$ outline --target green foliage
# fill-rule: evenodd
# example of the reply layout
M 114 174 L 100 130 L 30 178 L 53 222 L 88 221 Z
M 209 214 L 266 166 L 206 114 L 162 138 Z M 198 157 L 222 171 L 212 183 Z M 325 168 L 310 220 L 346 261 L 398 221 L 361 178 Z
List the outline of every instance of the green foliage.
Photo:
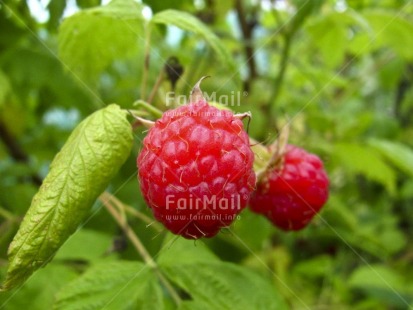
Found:
M 234 264 L 222 262 L 216 257 L 202 244 L 195 247 L 191 241 L 180 239 L 172 242 L 167 242 L 166 245 L 172 247 L 164 251 L 158 259 L 160 267 L 170 279 L 191 296 L 192 300 L 197 303 L 197 307 L 211 309 L 233 309 L 234 305 L 244 309 L 288 309 L 279 294 L 271 287 L 270 283 L 250 270 L 241 267 Z M 249 293 L 258 287 L 261 288 L 253 294 Z M 221 276 L 225 273 L 225 277 Z
M 7 309 L 14 310 L 26 309 L 29 308 L 33 310 L 37 310 L 52 309 L 55 301 L 55 296 L 61 288 L 78 277 L 78 274 L 72 269 L 60 264 L 58 264 L 54 263 L 49 264 L 45 272 L 36 273 L 22 288 L 17 291 L 5 292 L 0 295 L 0 307 Z
M 400 143 L 393 142 L 380 140 L 373 140 L 369 143 L 384 156 L 393 164 L 405 173 L 413 177 L 413 150 Z
M 391 269 L 385 266 L 379 265 L 373 265 L 369 266 L 363 266 L 354 271 L 349 280 L 349 283 L 351 287 L 362 290 L 384 302 L 400 307 L 408 306 L 411 304 L 412 300 L 408 293 L 403 291 L 404 285 L 402 277 L 401 277 Z
M 393 49 L 402 57 L 408 60 L 411 60 L 413 56 L 411 52 L 411 48 L 413 45 L 413 39 L 411 35 L 413 29 L 413 25 L 410 21 L 406 20 L 400 16 L 396 16 L 383 11 L 371 11 L 363 14 L 371 29 L 371 33 L 373 37 L 373 47 L 389 47 Z M 393 35 L 397 32 L 397 36 Z
M 110 2 L 107 6 L 93 8 L 81 11 L 64 20 L 59 31 L 59 55 L 64 64 L 65 68 L 80 75 L 80 77 L 92 81 L 109 65 L 117 59 L 133 55 L 136 51 L 139 45 L 143 45 L 143 22 L 142 9 L 135 1 L 129 0 L 117 0 Z
M 126 112 L 115 105 L 111 105 L 94 113 L 77 126 L 62 149 L 56 156 L 52 163 L 48 174 L 38 192 L 33 199 L 32 204 L 9 248 L 9 265 L 7 275 L 2 287 L 4 291 L 21 285 L 35 270 L 46 265 L 53 256 L 56 251 L 77 228 L 100 193 L 107 187 L 109 182 L 129 154 L 132 141 L 132 136 L 129 124 L 126 119 Z
M 393 194 L 395 190 L 396 175 L 394 171 L 377 155 L 375 151 L 365 146 L 361 146 L 356 144 L 351 144 L 341 143 L 339 144 L 335 144 L 333 157 L 339 159 L 344 168 L 345 168 L 352 173 L 360 173 L 367 177 L 367 178 L 380 183 L 385 186 L 388 191 Z
M 101 259 L 104 254 L 109 250 L 112 243 L 112 240 L 109 234 L 104 233 L 86 229 L 81 229 L 75 234 L 70 237 L 62 246 L 58 251 L 54 257 L 54 260 L 83 260 L 89 262 Z
M 238 1 L 78 0 L 74 1 L 52 0 L 43 9 L 33 10 L 33 1 L 1 1 L 0 9 L 0 275 L 5 289 L 18 288 L 0 293 L 0 309 L 236 309 L 407 309 L 413 305 L 413 212 L 413 141 L 413 8 L 410 0 L 348 0 Z M 200 76 L 211 75 L 202 89 L 220 105 L 219 95 L 239 97 L 241 102 L 224 107 L 238 112 L 251 111 L 250 135 L 260 143 L 272 142 L 285 124 L 290 124 L 290 142 L 308 149 L 323 158 L 330 180 L 330 196 L 327 205 L 305 230 L 291 234 L 277 230 L 263 217 L 245 210 L 235 222 L 215 238 L 193 242 L 168 235 L 154 221 L 139 191 L 136 176 L 136 158 L 146 131 L 135 122 L 133 147 L 131 125 L 126 119 L 127 112 L 119 107 L 133 109 L 136 114 L 153 119 L 168 108 L 166 102 L 172 88 L 167 76 L 161 74 L 170 57 L 176 57 L 184 70 L 174 89 L 175 96 L 186 95 Z M 120 201 L 112 206 L 119 214 L 118 222 L 95 200 L 104 189 Z M 128 235 L 132 231 L 148 253 L 146 257 Z M 104 102 L 118 103 L 100 110 Z
M 247 309 L 287 309 L 282 300 L 273 287 L 254 273 L 243 268 L 232 264 L 221 262 L 204 262 L 206 263 L 188 264 L 183 264 L 176 266 L 169 266 L 162 268 L 173 282 L 190 294 L 193 299 L 201 301 L 206 306 L 210 309 L 233 309 L 234 305 Z M 261 288 L 253 294 L 249 293 L 257 287 Z M 224 277 L 220 276 L 223 274 L 227 275 Z
M 70 283 L 66 286 L 57 294 L 57 299 L 53 309 L 64 309 L 68 310 L 85 309 L 112 309 L 117 310 L 137 308 L 142 309 L 163 309 L 162 292 L 157 284 L 157 280 L 155 274 L 150 268 L 139 262 L 121 261 L 114 262 L 104 262 L 96 264 L 80 277 Z
M 0 72 L 0 106 L 3 104 L 8 95 L 10 91 L 10 85 L 7 77 L 1 70 Z
M 228 51 L 218 38 L 207 26 L 191 15 L 187 13 L 174 10 L 165 10 L 154 15 L 151 21 L 152 23 L 159 24 L 173 25 L 187 31 L 193 32 L 203 38 L 211 47 L 222 64 L 227 68 L 228 68 L 230 77 L 228 83 L 235 79 L 235 85 L 238 85 L 239 79 L 239 73 L 235 63 Z

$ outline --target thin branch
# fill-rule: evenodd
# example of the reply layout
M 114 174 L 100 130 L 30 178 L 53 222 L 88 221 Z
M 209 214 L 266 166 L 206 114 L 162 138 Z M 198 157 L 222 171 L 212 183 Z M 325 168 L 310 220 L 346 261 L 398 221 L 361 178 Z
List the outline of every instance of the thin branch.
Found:
M 143 67 L 143 72 L 141 84 L 141 92 L 140 96 L 142 99 L 145 98 L 146 89 L 150 62 L 150 48 L 151 32 L 151 28 L 149 25 L 147 30 L 145 40 L 144 62 Z
M 244 88 L 245 91 L 249 91 L 251 79 L 252 81 L 257 75 L 256 65 L 254 57 L 254 51 L 252 41 L 252 37 L 254 25 L 253 23 L 249 23 L 246 17 L 245 11 L 243 5 L 242 0 L 235 0 L 235 8 L 237 12 L 237 16 L 242 32 L 244 40 L 244 46 L 245 54 L 249 68 L 249 77 L 247 81 L 245 81 Z
M 178 306 L 180 305 L 182 301 L 179 295 L 174 288 L 164 276 L 159 269 L 158 266 L 135 233 L 130 227 L 125 219 L 116 209 L 110 202 L 108 199 L 105 199 L 103 194 L 99 199 L 121 228 L 122 229 L 137 251 L 141 256 L 147 265 L 153 269 L 162 283 L 173 299 Z
M 298 8 L 296 13 L 291 19 L 288 24 L 286 32 L 280 32 L 283 34 L 284 44 L 281 56 L 279 68 L 277 76 L 275 80 L 274 89 L 269 101 L 271 105 L 271 112 L 274 112 L 275 104 L 279 97 L 283 83 L 290 55 L 291 46 L 295 35 L 300 28 L 304 23 L 307 18 L 313 13 L 315 9 L 320 3 L 313 2 L 308 0 Z M 270 118 L 274 121 L 275 122 L 274 118 Z
M 141 107 L 145 109 L 146 111 L 147 112 L 153 116 L 153 117 L 158 118 L 162 117 L 163 112 L 159 109 L 146 102 L 142 100 L 138 100 L 133 104 L 135 108 L 136 107 Z M 134 114 L 136 114 L 136 111 L 134 111 Z
M 153 88 L 147 100 L 148 103 L 153 104 L 153 100 L 161 84 L 164 79 L 164 72 L 163 67 L 158 75 L 157 79 Z
M 106 199 L 113 202 L 120 210 L 124 210 L 127 213 L 141 220 L 147 224 L 147 225 L 152 227 L 158 232 L 160 232 L 164 230 L 162 226 L 151 218 L 140 212 L 131 206 L 128 205 L 122 202 L 116 197 L 108 192 L 105 192 L 100 196 L 104 199 Z
M 276 102 L 280 94 L 284 79 L 288 63 L 288 61 L 290 54 L 292 38 L 293 37 L 287 34 L 284 37 L 284 44 L 282 52 L 280 61 L 279 68 L 274 84 L 274 86 L 272 94 L 269 101 L 272 106 L 275 106 L 274 102 Z
M 1 207 L 0 208 L 0 216 L 4 218 L 9 221 L 14 221 L 16 219 L 14 215 L 12 213 L 5 209 Z

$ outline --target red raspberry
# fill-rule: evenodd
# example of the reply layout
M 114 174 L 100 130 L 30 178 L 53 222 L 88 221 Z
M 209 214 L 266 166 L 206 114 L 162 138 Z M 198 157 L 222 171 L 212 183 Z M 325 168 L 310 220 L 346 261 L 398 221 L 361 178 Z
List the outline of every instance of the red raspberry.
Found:
M 138 175 L 142 193 L 147 203 L 152 210 L 156 219 L 163 223 L 165 227 L 174 233 L 189 239 L 197 239 L 203 237 L 212 237 L 218 233 L 220 229 L 230 225 L 237 215 L 246 205 L 255 186 L 255 174 L 252 168 L 254 157 L 249 145 L 249 137 L 243 129 L 243 123 L 229 111 L 222 111 L 209 105 L 203 99 L 196 102 L 165 112 L 162 116 L 149 131 L 143 142 L 143 147 L 137 159 Z
M 326 202 L 328 198 L 328 193 L 329 181 L 321 160 L 316 155 L 311 154 L 300 148 L 292 145 L 287 145 L 284 162 L 281 168 L 271 170 L 257 186 L 257 190 L 252 196 L 250 202 L 250 209 L 255 212 L 263 214 L 275 225 L 284 230 L 299 230 L 305 227 Z

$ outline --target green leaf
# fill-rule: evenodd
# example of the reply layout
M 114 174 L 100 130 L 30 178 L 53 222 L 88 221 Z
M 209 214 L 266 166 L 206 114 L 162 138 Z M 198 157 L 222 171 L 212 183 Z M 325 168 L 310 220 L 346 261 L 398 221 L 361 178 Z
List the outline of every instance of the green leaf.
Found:
M 157 262 L 161 265 L 173 265 L 177 262 L 184 263 L 194 263 L 202 262 L 219 261 L 217 257 L 213 254 L 201 240 L 197 240 L 196 246 L 193 241 L 181 238 L 171 234 L 165 239 L 160 256 L 158 257 Z
M 320 255 L 313 258 L 305 260 L 296 264 L 294 268 L 294 272 L 298 273 L 300 275 L 313 279 L 324 277 L 330 275 L 332 270 L 333 262 L 332 257 L 325 255 Z
M 107 6 L 93 8 L 81 11 L 64 20 L 61 26 L 59 34 L 59 54 L 62 61 L 72 70 L 78 73 L 83 77 L 89 79 L 95 78 L 103 70 L 115 60 L 124 58 L 132 55 L 143 42 L 143 22 L 142 9 L 141 5 L 132 0 L 116 0 L 111 2 Z
M 28 303 L 30 303 L 30 310 L 38 310 L 51 309 L 53 305 L 56 293 L 65 285 L 77 277 L 76 271 L 70 268 L 60 264 L 51 263 L 46 270 L 33 276 L 31 280 L 23 287 L 16 291 L 6 292 L 0 294 L 0 308 L 10 310 L 19 310 L 28 308 Z
M 90 310 L 111 309 L 117 310 L 128 309 L 163 309 L 162 291 L 159 285 L 155 274 L 152 269 L 139 262 L 121 261 L 100 263 L 93 266 L 84 274 L 63 288 L 57 295 L 56 302 L 53 309 L 64 310 L 69 310 L 86 309 Z
M 202 22 L 191 14 L 170 9 L 155 14 L 150 22 L 152 23 L 169 25 L 173 25 L 187 31 L 192 32 L 202 37 L 210 46 L 216 54 L 221 63 L 227 66 L 229 70 L 230 82 L 234 77 L 236 85 L 239 85 L 240 80 L 239 71 L 234 61 L 234 59 L 219 38 Z
M 369 141 L 369 145 L 370 145 L 384 156 L 393 164 L 408 175 L 413 176 L 413 150 L 405 145 L 397 142 L 393 142 L 382 140 L 373 139 Z
M 240 309 L 287 309 L 280 296 L 272 285 L 253 272 L 245 268 L 230 263 L 220 262 L 203 262 L 194 264 L 177 264 L 173 266 L 163 266 L 162 269 L 172 281 L 191 295 L 192 299 L 202 302 L 209 305 L 210 309 L 233 309 L 235 304 Z M 250 294 L 253 290 L 254 294 Z
M 172 281 L 188 293 L 192 298 L 195 309 L 233 309 L 235 304 L 240 309 L 286 309 L 286 306 L 280 296 L 272 285 L 257 274 L 244 267 L 229 263 L 219 261 L 203 244 L 194 245 L 193 241 L 179 239 L 174 242 L 168 242 L 165 246 L 166 249 L 158 259 L 158 263 L 161 269 L 167 276 Z M 185 305 L 182 309 L 188 309 L 191 305 Z M 254 294 L 250 294 L 253 290 Z
M 208 303 L 206 303 L 198 301 L 185 301 L 181 303 L 178 309 L 181 310 L 209 310 L 211 309 Z
M 62 149 L 56 156 L 51 165 L 50 170 L 38 192 L 33 198 L 32 203 L 23 220 L 20 228 L 9 247 L 9 268 L 2 290 L 7 290 L 20 285 L 36 270 L 48 263 L 58 249 L 77 228 L 100 193 L 104 191 L 112 178 L 129 155 L 133 142 L 131 127 L 126 118 L 127 113 L 114 104 L 92 114 L 77 126 Z
M 82 9 L 89 8 L 100 5 L 101 0 L 76 0 L 76 4 Z
M 407 301 L 403 291 L 404 284 L 402 277 L 393 270 L 386 266 L 382 265 L 371 265 L 360 267 L 354 271 L 349 280 L 349 286 L 355 288 L 362 290 L 373 297 L 395 305 L 405 306 Z
M 160 11 L 172 8 L 181 10 L 190 9 L 193 5 L 192 1 L 190 0 L 182 0 L 178 1 L 174 0 L 165 0 L 161 1 L 157 0 L 144 0 L 143 2 L 148 5 L 151 9 L 153 13 L 156 13 Z
M 371 180 L 381 183 L 391 193 L 395 192 L 396 175 L 393 169 L 385 163 L 375 150 L 366 145 L 362 146 L 357 144 L 347 143 L 337 143 L 334 147 L 334 157 L 338 158 L 341 162 L 350 172 L 359 173 Z
M 56 29 L 58 26 L 61 18 L 63 14 L 66 7 L 66 1 L 64 0 L 53 0 L 55 1 L 50 1 L 47 7 L 50 17 L 48 23 L 49 29 L 52 30 Z
M 324 62 L 330 67 L 334 67 L 340 65 L 343 61 L 346 50 L 346 45 L 348 41 L 347 35 L 348 31 L 339 13 L 336 13 L 321 17 L 317 22 L 308 27 L 308 30 L 314 43 L 320 51 Z
M 295 33 L 301 26 L 308 17 L 312 14 L 318 11 L 321 7 L 323 3 L 323 0 L 314 0 L 310 1 L 304 0 L 293 0 L 294 5 L 296 6 L 297 12 L 295 13 L 291 19 L 290 24 L 290 33 Z
M 111 246 L 113 241 L 110 235 L 95 231 L 94 230 L 82 229 L 68 239 L 66 243 L 60 248 L 55 257 L 55 259 L 63 259 L 82 260 L 91 261 L 102 258 L 107 251 Z
M 396 14 L 383 11 L 370 11 L 363 13 L 364 18 L 365 18 L 373 31 L 371 38 L 374 47 L 388 47 L 392 48 L 402 57 L 409 60 L 413 60 L 413 55 L 411 52 L 413 48 L 413 38 L 410 33 L 413 33 L 413 24 L 409 21 L 401 17 L 401 14 L 397 15 Z M 393 35 L 397 32 L 397 36 Z

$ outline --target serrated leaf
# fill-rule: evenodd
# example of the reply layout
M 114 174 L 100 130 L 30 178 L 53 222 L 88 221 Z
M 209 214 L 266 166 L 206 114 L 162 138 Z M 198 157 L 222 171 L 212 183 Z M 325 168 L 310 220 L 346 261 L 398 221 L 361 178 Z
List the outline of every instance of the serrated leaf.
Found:
M 92 114 L 77 126 L 51 164 L 50 170 L 38 192 L 34 197 L 17 233 L 9 247 L 9 267 L 2 290 L 7 290 L 22 284 L 38 268 L 45 266 L 59 248 L 77 228 L 100 193 L 106 188 L 113 177 L 129 155 L 133 142 L 131 127 L 126 118 L 126 112 L 113 104 Z
M 37 274 L 22 288 L 16 291 L 5 292 L 0 294 L 0 309 L 15 310 L 27 309 L 34 310 L 40 310 L 51 309 L 54 302 L 55 294 L 65 285 L 69 282 L 74 280 L 78 276 L 76 271 L 72 268 L 59 264 L 51 263 L 45 271 Z
M 383 159 L 378 155 L 376 151 L 371 148 L 367 145 L 363 146 L 357 144 L 347 143 L 337 143 L 334 147 L 334 157 L 338 158 L 341 162 L 350 172 L 363 174 L 367 179 L 381 183 L 391 194 L 395 192 L 396 175 L 393 169 L 383 161 Z
M 217 56 L 221 63 L 227 66 L 230 71 L 229 73 L 235 80 L 236 85 L 239 85 L 240 79 L 239 72 L 233 58 L 224 45 L 220 40 L 207 26 L 194 16 L 188 13 L 170 9 L 155 14 L 150 22 L 152 23 L 169 25 L 173 25 L 187 31 L 192 32 L 202 37 L 210 46 Z
M 142 14 L 142 6 L 132 0 L 115 0 L 104 6 L 83 10 L 64 20 L 61 26 L 59 34 L 59 54 L 62 61 L 72 70 L 78 73 L 83 77 L 89 79 L 93 79 L 104 69 L 115 60 L 124 58 L 134 53 L 143 41 L 143 26 L 144 20 Z
M 123 261 L 115 261 L 117 262 L 100 263 L 92 267 L 84 274 L 63 288 L 57 295 L 56 302 L 53 309 L 60 310 L 77 310 L 86 309 L 90 310 L 111 309 L 117 310 L 128 309 L 163 309 L 162 292 L 157 280 L 156 276 L 152 269 L 139 262 Z
M 219 261 L 217 257 L 211 252 L 203 242 L 198 240 L 196 246 L 192 240 L 183 239 L 171 234 L 169 234 L 167 238 L 165 238 L 164 244 L 162 248 L 162 251 L 157 260 L 158 263 L 165 266 L 168 265 L 174 265 L 177 261 L 181 263 L 194 263 L 202 262 Z
M 405 145 L 400 143 L 383 140 L 378 140 L 374 139 L 374 140 L 369 141 L 369 145 L 370 145 L 384 156 L 393 164 L 398 168 L 413 177 L 413 150 Z
M 168 242 L 165 246 L 166 250 L 161 255 L 158 260 L 159 266 L 169 279 L 188 293 L 192 297 L 194 309 L 233 309 L 235 304 L 240 309 L 287 309 L 281 297 L 270 283 L 245 267 L 241 267 L 234 264 L 219 261 L 203 244 L 195 246 L 193 242 L 188 240 L 179 239 L 172 243 Z M 189 304 L 182 307 L 184 309 L 191 308 Z M 254 290 L 254 294 L 250 293 Z
M 193 300 L 209 305 L 209 309 L 233 309 L 235 304 L 240 309 L 287 309 L 282 299 L 275 289 L 271 284 L 253 272 L 245 268 L 230 263 L 222 262 L 204 262 L 193 264 L 177 264 L 173 266 L 163 266 L 162 269 L 168 277 L 176 284 L 190 294 Z M 254 294 L 250 293 L 254 290 Z

